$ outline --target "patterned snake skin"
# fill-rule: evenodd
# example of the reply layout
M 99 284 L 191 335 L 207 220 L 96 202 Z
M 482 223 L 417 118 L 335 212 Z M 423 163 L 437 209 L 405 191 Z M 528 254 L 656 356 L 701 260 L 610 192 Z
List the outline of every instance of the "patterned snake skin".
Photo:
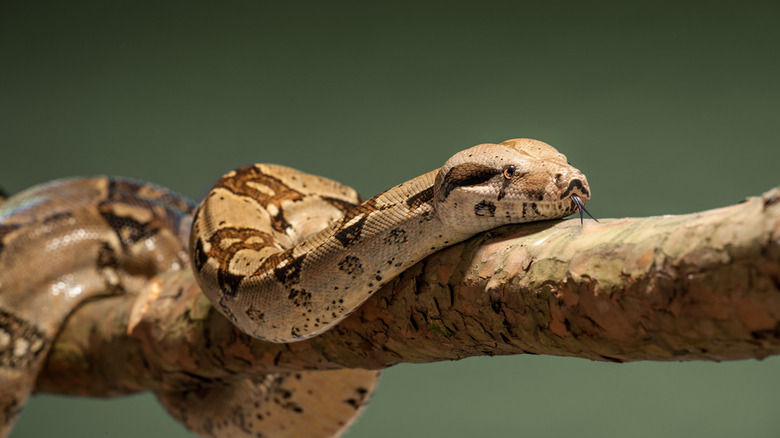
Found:
M 72 310 L 89 298 L 119 294 L 138 294 L 152 278 L 168 272 L 191 268 L 202 290 L 222 314 L 249 335 L 272 342 L 291 342 L 317 335 L 338 323 L 395 276 L 433 252 L 500 225 L 558 218 L 580 211 L 591 194 L 585 176 L 552 147 L 536 140 L 514 139 L 498 144 L 481 144 L 453 155 L 441 168 L 406 182 L 363 202 L 353 190 L 338 183 L 281 166 L 256 164 L 223 175 L 198 208 L 185 198 L 153 185 L 114 178 L 90 178 L 63 180 L 37 186 L 0 201 L 0 437 L 6 436 L 31 390 L 57 332 Z M 380 372 L 347 369 L 255 376 L 220 385 L 156 394 L 169 412 L 192 431 L 207 437 L 338 436 L 347 429 L 364 407 L 377 382 Z

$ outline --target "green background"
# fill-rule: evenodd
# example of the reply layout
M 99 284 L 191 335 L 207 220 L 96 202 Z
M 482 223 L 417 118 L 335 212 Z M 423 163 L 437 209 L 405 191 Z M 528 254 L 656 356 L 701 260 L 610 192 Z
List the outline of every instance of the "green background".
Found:
M 779 185 L 780 153 L 780 9 L 777 2 L 374 2 L 146 2 L 142 1 L 48 2 L 0 1 L 0 184 L 10 193 L 46 180 L 73 175 L 116 174 L 152 181 L 199 199 L 224 171 L 252 162 L 276 162 L 343 181 L 368 196 L 442 164 L 451 153 L 477 143 L 531 136 L 551 143 L 587 174 L 595 198 L 587 205 L 598 218 L 685 213 L 727 205 Z M 639 363 L 622 365 L 556 357 L 518 356 L 421 365 L 400 365 L 387 370 L 371 404 L 348 437 L 444 436 L 713 437 L 780 437 L 780 379 L 777 358 L 726 363 Z M 37 395 L 27 406 L 12 436 L 151 437 L 190 436 L 147 394 L 108 401 Z

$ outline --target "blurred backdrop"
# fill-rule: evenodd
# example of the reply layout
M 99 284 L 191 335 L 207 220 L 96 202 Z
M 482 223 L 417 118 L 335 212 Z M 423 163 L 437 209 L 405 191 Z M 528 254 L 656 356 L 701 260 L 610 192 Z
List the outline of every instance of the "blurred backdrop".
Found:
M 530 136 L 551 143 L 587 174 L 594 196 L 588 207 L 599 218 L 687 213 L 731 204 L 780 184 L 780 8 L 777 2 L 611 2 L 539 1 L 517 2 L 368 2 L 0 1 L 0 184 L 8 193 L 64 176 L 112 174 L 152 181 L 198 199 L 224 171 L 253 162 L 275 162 L 336 179 L 356 188 L 366 197 L 442 164 L 453 152 L 478 143 Z M 396 366 L 387 371 L 368 409 L 348 437 L 446 436 L 711 437 L 780 437 L 780 359 L 723 363 L 598 363 L 572 358 L 520 356 L 470 359 L 447 363 Z M 151 395 L 146 394 L 107 401 L 38 395 L 25 408 L 12 437 L 191 437 L 166 414 Z

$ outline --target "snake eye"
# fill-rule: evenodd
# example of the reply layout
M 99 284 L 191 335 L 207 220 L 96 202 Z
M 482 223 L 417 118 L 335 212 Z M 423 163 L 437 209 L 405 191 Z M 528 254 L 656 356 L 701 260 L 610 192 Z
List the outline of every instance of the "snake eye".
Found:
M 515 172 L 515 166 L 511 165 L 508 166 L 503 169 L 503 174 L 506 179 L 510 179 L 514 176 Z

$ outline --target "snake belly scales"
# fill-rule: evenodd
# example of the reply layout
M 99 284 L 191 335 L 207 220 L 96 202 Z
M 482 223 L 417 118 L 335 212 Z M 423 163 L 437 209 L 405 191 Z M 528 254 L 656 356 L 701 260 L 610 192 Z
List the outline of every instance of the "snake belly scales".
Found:
M 221 177 L 199 206 L 167 189 L 126 179 L 101 177 L 60 180 L 30 188 L 0 202 L 0 437 L 7 435 L 28 396 L 55 337 L 69 315 L 81 302 L 96 297 L 117 294 L 136 294 L 157 275 L 191 269 L 200 288 L 222 314 L 246 334 L 271 342 L 291 342 L 314 336 L 334 326 L 390 280 L 431 253 L 501 225 L 560 218 L 582 210 L 591 193 L 585 176 L 567 162 L 566 157 L 544 142 L 516 138 L 497 144 L 481 144 L 457 153 L 441 167 L 388 190 L 362 203 L 356 192 L 336 182 L 277 165 L 258 164 L 235 170 Z M 164 407 L 178 420 L 200 436 L 217 437 L 338 436 L 356 419 L 375 387 L 380 372 L 346 369 L 256 376 L 208 387 L 156 393 Z

